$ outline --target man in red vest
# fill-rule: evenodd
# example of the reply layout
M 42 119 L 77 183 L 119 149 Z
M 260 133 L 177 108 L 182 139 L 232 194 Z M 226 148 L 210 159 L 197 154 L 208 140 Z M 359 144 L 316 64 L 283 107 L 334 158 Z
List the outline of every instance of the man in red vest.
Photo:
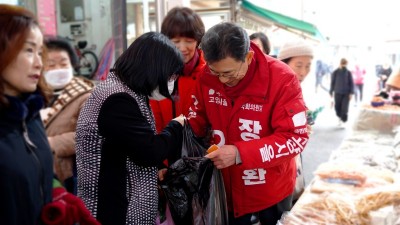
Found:
M 306 112 L 306 108 L 302 95 L 300 84 L 294 73 L 286 64 L 263 53 L 254 43 L 250 43 L 249 37 L 244 29 L 232 23 L 221 23 L 209 29 L 202 39 L 201 44 L 207 66 L 197 84 L 193 99 L 193 103 L 189 111 L 189 122 L 197 136 L 201 137 L 207 134 L 207 127 L 211 127 L 213 144 L 219 145 L 219 149 L 207 155 L 213 162 L 216 167 L 222 171 L 226 192 L 229 215 L 229 225 L 243 224 L 250 225 L 254 222 L 251 217 L 258 216 L 260 224 L 276 224 L 284 211 L 291 210 L 291 196 L 293 192 L 296 180 L 296 169 L 295 156 L 302 152 L 308 140 Z

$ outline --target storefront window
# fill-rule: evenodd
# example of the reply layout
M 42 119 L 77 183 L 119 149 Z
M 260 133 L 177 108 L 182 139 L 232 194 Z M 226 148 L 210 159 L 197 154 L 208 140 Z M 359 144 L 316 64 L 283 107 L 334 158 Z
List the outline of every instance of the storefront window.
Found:
M 127 45 L 129 46 L 137 37 L 146 32 L 153 31 L 157 31 L 155 13 L 156 9 L 154 0 L 128 0 L 126 5 L 127 23 Z
M 85 18 L 84 13 L 84 9 L 83 0 L 60 0 L 61 18 L 61 22 L 70 22 L 83 21 Z
M 222 21 L 232 21 L 231 11 L 232 9 L 231 2 L 236 2 L 236 0 L 168 0 L 170 1 L 162 0 L 127 0 L 126 3 L 126 30 L 127 46 L 129 46 L 137 37 L 146 32 L 151 31 L 159 31 L 163 17 L 165 16 L 168 10 L 176 6 L 184 6 L 189 7 L 196 11 L 202 18 L 205 25 L 206 29 Z

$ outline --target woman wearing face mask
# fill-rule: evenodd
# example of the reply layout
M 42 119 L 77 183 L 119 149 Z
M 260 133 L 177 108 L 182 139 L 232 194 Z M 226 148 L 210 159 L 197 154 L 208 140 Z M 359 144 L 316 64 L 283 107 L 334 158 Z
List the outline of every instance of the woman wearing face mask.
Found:
M 39 111 L 48 99 L 46 93 L 50 93 L 42 75 L 42 67 L 43 37 L 35 16 L 24 8 L 10 5 L 0 4 L 0 200 L 0 223 L 10 225 L 24 225 L 41 224 L 40 215 L 43 206 L 51 201 L 52 195 L 52 181 L 53 177 L 52 164 L 52 158 L 44 129 L 40 118 Z
M 183 67 L 182 55 L 170 40 L 162 34 L 154 32 L 148 32 L 136 39 L 129 47 L 116 61 L 107 79 L 94 88 L 80 113 L 77 126 L 76 137 L 78 180 L 78 195 L 102 225 L 143 224 L 154 224 L 156 219 L 158 202 L 157 181 L 158 166 L 169 156 L 176 155 L 182 144 L 183 115 L 173 119 L 158 135 L 156 131 L 153 114 L 149 106 L 149 96 L 163 96 L 170 99 L 167 83 L 176 79 Z
M 66 39 L 55 37 L 47 37 L 45 42 L 48 52 L 47 62 L 45 64 L 45 71 L 44 76 L 47 82 L 54 90 L 56 94 L 53 96 L 53 100 L 50 106 L 41 112 L 50 145 L 53 155 L 55 173 L 57 177 L 64 185 L 70 193 L 76 194 L 76 183 L 75 144 L 75 134 L 76 124 L 79 114 L 81 108 L 88 97 L 94 85 L 92 82 L 84 78 L 73 76 L 74 67 L 79 63 L 78 58 L 73 48 Z
M 199 15 L 189 8 L 183 7 L 175 7 L 168 12 L 161 25 L 161 32 L 169 38 L 181 52 L 184 58 L 185 65 L 183 71 L 183 75 L 175 82 L 171 82 L 167 85 L 170 91 L 174 90 L 172 97 L 172 99 L 159 98 L 149 101 L 155 117 L 157 131 L 159 132 L 167 125 L 170 120 L 180 114 L 187 115 L 190 106 L 192 102 L 191 96 L 194 91 L 195 82 L 199 77 L 205 65 L 202 51 L 198 47 L 205 32 L 205 27 Z

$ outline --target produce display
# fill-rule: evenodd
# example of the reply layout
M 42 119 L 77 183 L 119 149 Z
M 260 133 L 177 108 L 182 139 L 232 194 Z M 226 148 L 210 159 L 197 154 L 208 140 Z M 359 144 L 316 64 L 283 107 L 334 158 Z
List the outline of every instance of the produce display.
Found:
M 385 105 L 377 107 L 370 105 L 364 106 L 355 122 L 352 132 L 344 139 L 339 148 L 332 152 L 328 161 L 319 165 L 314 172 L 315 176 L 291 211 L 285 213 L 277 224 L 282 225 L 354 225 L 400 225 L 400 107 L 395 105 Z M 379 102 L 377 97 L 373 102 Z

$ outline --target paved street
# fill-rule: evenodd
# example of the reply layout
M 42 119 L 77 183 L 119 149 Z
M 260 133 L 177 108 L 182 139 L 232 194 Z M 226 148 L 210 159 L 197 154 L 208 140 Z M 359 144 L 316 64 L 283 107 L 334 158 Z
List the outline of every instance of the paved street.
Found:
M 314 176 L 313 173 L 320 163 L 327 162 L 332 151 L 338 148 L 341 143 L 343 139 L 351 130 L 352 123 L 357 113 L 357 107 L 350 106 L 349 120 L 345 126 L 345 128 L 340 128 L 338 125 L 338 120 L 336 116 L 333 108 L 325 108 L 318 116 L 308 143 L 303 153 L 303 166 L 305 177 L 306 184 L 307 186 Z

